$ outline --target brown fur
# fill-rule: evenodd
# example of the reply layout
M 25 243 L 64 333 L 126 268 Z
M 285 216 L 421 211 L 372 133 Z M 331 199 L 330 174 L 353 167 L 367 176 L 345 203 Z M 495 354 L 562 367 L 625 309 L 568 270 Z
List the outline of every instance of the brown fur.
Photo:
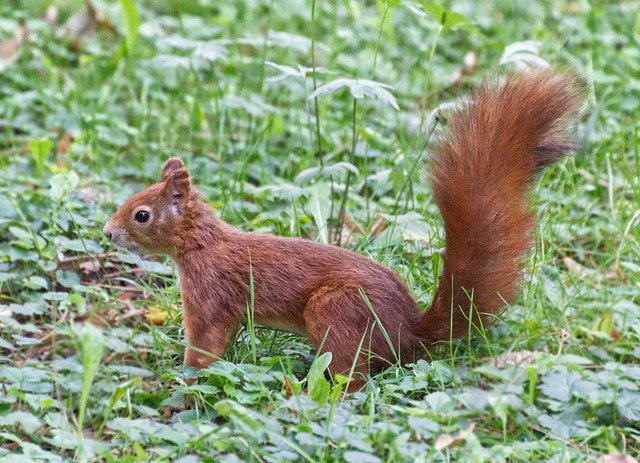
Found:
M 347 373 L 354 368 L 356 388 L 367 373 L 378 371 L 397 360 L 411 361 L 433 342 L 467 334 L 470 322 L 488 324 L 487 314 L 494 314 L 515 297 L 518 290 L 523 257 L 530 248 L 533 218 L 528 201 L 528 189 L 536 173 L 572 147 L 566 138 L 567 121 L 577 113 L 581 100 L 571 88 L 572 79 L 543 71 L 526 74 L 512 75 L 501 85 L 484 85 L 472 95 L 472 103 L 452 115 L 449 131 L 434 149 L 431 174 L 434 195 L 445 221 L 446 246 L 444 271 L 431 308 L 423 314 L 404 284 L 391 270 L 365 257 L 336 246 L 237 230 L 218 219 L 190 181 L 189 173 L 178 158 L 172 158 L 165 164 L 160 182 L 131 197 L 105 225 L 105 234 L 119 245 L 137 252 L 168 253 L 177 263 L 181 286 L 187 343 L 197 349 L 186 349 L 185 364 L 202 368 L 223 355 L 233 335 L 246 318 L 253 276 L 254 322 L 306 335 L 316 348 L 333 352 L 332 372 Z M 140 224 L 133 218 L 139 209 L 149 210 L 151 218 Z M 391 347 L 371 311 L 372 307 L 394 346 Z

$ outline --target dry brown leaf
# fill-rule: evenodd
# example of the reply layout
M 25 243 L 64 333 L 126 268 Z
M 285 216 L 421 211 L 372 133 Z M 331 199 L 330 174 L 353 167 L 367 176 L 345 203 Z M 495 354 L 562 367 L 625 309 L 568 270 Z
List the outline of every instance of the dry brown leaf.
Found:
M 615 269 L 608 272 L 604 275 L 605 280 L 619 280 L 621 276 L 618 270 L 616 269 Z
M 354 245 L 358 242 L 353 232 L 346 227 L 341 228 L 340 236 L 336 239 L 336 244 L 340 243 L 340 245 Z
M 495 358 L 495 363 L 496 367 L 501 368 L 511 365 L 527 366 L 532 364 L 536 357 L 536 353 L 528 350 L 522 350 L 524 351 L 510 352 L 506 353 Z
M 96 260 L 89 260 L 83 262 L 79 264 L 79 267 L 83 273 L 97 273 L 100 269 L 100 262 Z
M 284 385 L 285 393 L 286 397 L 290 397 L 293 396 L 292 386 L 291 381 L 287 375 L 285 375 L 284 378 Z
M 438 437 L 435 442 L 434 447 L 436 450 L 441 450 L 450 446 L 456 442 L 456 438 L 460 441 L 464 440 L 459 438 L 461 437 L 455 437 L 449 434 L 443 434 Z
M 381 217 L 379 217 L 375 219 L 373 224 L 371 228 L 371 235 L 375 237 L 376 236 L 380 235 L 387 228 L 387 224 L 386 221 Z
M 75 190 L 75 194 L 82 200 L 89 203 L 95 203 L 112 202 L 114 199 L 111 193 L 99 190 L 94 187 L 90 185 L 86 186 Z
M 91 0 L 85 0 L 85 10 L 75 14 L 69 18 L 65 24 L 60 30 L 60 34 L 71 38 L 74 42 L 72 47 L 74 51 L 79 50 L 81 39 L 93 36 L 100 30 L 104 30 L 117 35 L 117 29 L 95 6 Z
M 137 293 L 126 291 L 119 293 L 116 297 L 118 300 L 123 301 L 129 301 L 133 299 L 137 296 Z
M 434 447 L 437 450 L 442 450 L 442 449 L 463 443 L 469 435 L 473 434 L 475 427 L 475 423 L 471 423 L 468 429 L 462 431 L 455 436 L 448 434 L 444 434 L 439 436 L 436 440 Z
M 563 262 L 569 271 L 583 279 L 586 276 L 588 272 L 579 264 L 572 258 L 567 256 L 563 258 Z
M 361 234 L 365 233 L 363 229 L 348 212 L 344 211 L 342 215 L 342 221 L 345 227 L 352 232 Z
M 459 85 L 463 77 L 471 75 L 475 72 L 476 64 L 476 55 L 474 51 L 470 51 L 465 54 L 463 61 L 463 67 L 455 70 L 452 75 L 452 81 L 454 85 Z
M 620 454 L 608 454 L 600 456 L 596 463 L 639 463 L 636 459 L 628 455 Z
M 9 39 L 0 42 L 0 72 L 14 63 L 19 56 L 21 46 L 27 38 L 29 31 L 26 26 L 20 25 L 15 32 L 13 37 Z
M 49 6 L 45 12 L 43 16 L 44 21 L 52 28 L 56 26 L 58 18 L 59 13 L 59 9 L 55 6 Z
M 346 245 L 353 245 L 357 243 L 356 235 L 364 233 L 364 230 L 348 212 L 342 211 L 341 217 L 342 227 L 338 234 L 337 229 L 332 234 L 335 240 L 335 244 Z
M 56 165 L 59 167 L 63 167 L 65 159 L 70 147 L 73 140 L 73 135 L 70 131 L 66 131 L 63 135 L 58 144 L 56 152 Z
M 89 37 L 93 35 L 97 32 L 97 25 L 92 16 L 86 11 L 82 11 L 71 16 L 64 25 L 61 31 L 63 35 L 76 39 L 83 37 Z

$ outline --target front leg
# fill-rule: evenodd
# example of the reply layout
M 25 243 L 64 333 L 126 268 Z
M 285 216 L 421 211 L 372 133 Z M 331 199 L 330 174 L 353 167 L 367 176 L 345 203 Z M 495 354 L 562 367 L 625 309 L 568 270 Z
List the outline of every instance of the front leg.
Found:
M 204 327 L 190 326 L 186 324 L 185 327 L 186 340 L 188 346 L 185 352 L 184 364 L 198 369 L 205 368 L 215 361 L 221 359 L 224 355 L 228 346 L 230 338 L 228 330 L 220 329 L 220 327 Z

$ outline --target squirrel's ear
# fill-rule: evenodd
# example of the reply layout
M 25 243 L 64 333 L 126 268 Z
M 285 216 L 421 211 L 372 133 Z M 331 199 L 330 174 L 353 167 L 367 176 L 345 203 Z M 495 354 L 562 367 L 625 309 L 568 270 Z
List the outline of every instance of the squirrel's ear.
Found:
M 163 167 L 161 177 L 161 181 L 166 181 L 169 176 L 174 172 L 180 169 L 186 169 L 181 159 L 176 157 L 172 157 L 166 161 Z
M 191 181 L 189 172 L 186 169 L 182 168 L 169 173 L 166 179 L 164 189 L 164 194 L 170 200 L 173 210 L 177 214 L 182 214 L 189 200 L 191 193 Z

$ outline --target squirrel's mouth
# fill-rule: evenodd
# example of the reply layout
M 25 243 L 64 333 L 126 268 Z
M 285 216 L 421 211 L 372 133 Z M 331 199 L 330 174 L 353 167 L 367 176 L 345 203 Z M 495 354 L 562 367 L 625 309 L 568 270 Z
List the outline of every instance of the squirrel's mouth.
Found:
M 120 248 L 133 253 L 140 254 L 144 251 L 141 246 L 135 243 L 130 242 L 125 238 L 119 235 L 116 235 L 111 238 L 111 242 L 116 245 L 116 247 Z
M 119 248 L 123 249 L 136 254 L 140 254 L 143 253 L 143 249 L 138 245 L 133 243 L 119 243 L 114 240 L 114 244 Z

